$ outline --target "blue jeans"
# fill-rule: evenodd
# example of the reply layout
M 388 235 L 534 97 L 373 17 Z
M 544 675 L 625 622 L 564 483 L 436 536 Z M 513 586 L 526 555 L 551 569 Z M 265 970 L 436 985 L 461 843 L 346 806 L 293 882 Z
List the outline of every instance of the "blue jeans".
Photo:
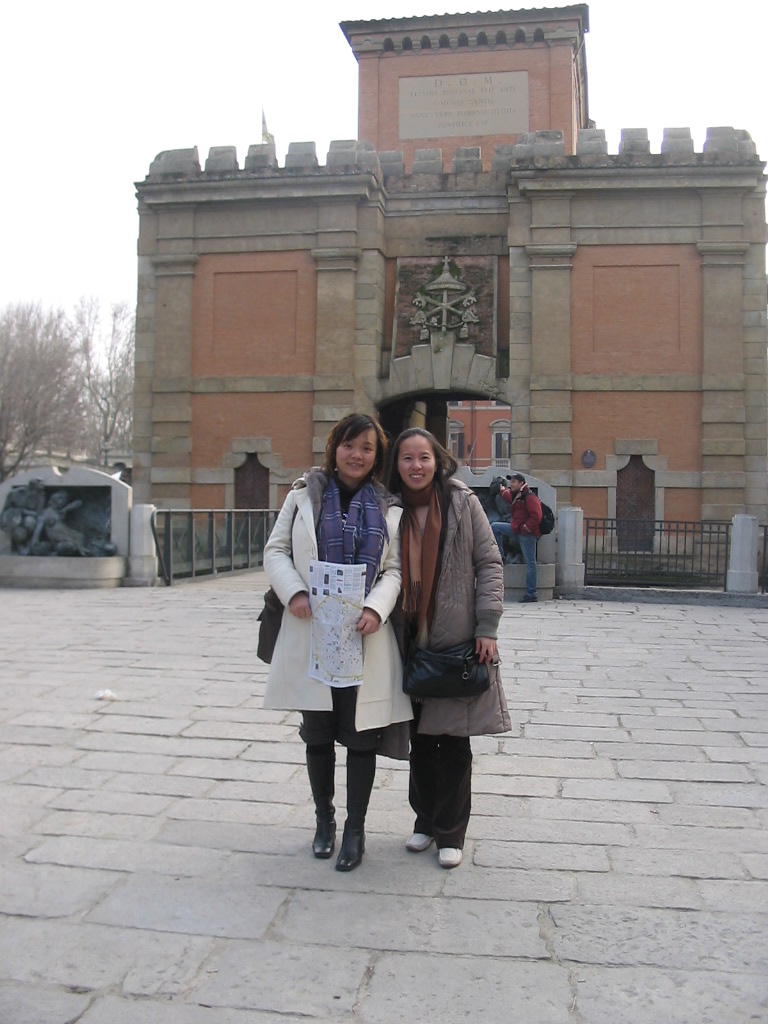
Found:
M 503 539 L 508 537 L 509 547 L 512 551 L 519 551 L 522 555 L 526 565 L 526 595 L 534 597 L 537 593 L 537 573 L 536 550 L 537 538 L 529 534 L 517 533 L 513 531 L 510 522 L 496 522 L 491 524 L 493 532 L 503 559 L 504 553 Z

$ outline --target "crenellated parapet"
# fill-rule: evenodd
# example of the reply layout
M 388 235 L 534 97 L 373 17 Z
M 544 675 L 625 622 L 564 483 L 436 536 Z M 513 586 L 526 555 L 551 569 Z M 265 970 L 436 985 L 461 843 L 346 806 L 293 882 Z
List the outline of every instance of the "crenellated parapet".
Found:
M 748 132 L 730 127 L 709 127 L 702 152 L 695 152 L 690 128 L 664 128 L 660 152 L 651 152 L 648 130 L 644 128 L 622 128 L 618 154 L 609 154 L 604 130 L 596 128 L 579 129 L 575 155 L 566 154 L 563 133 L 559 131 L 541 131 L 522 135 L 515 144 L 495 147 L 492 167 L 493 171 L 506 171 L 525 165 L 541 168 L 638 167 L 661 168 L 667 166 L 748 165 L 756 167 L 760 165 L 755 145 Z
M 660 152 L 651 152 L 647 128 L 622 129 L 618 154 L 609 154 L 604 129 L 593 128 L 579 129 L 575 154 L 566 153 L 563 131 L 554 130 L 525 133 L 515 143 L 494 146 L 490 173 L 506 175 L 522 169 L 641 168 L 735 166 L 758 168 L 762 165 L 749 132 L 731 127 L 709 127 L 702 152 L 695 152 L 690 128 L 664 128 Z M 203 167 L 196 147 L 161 152 L 152 162 L 145 184 L 255 177 L 289 177 L 293 175 L 335 175 L 368 174 L 380 181 L 426 175 L 444 175 L 442 149 L 434 148 L 415 150 L 411 172 L 407 175 L 403 151 L 376 151 L 371 143 L 354 140 L 331 141 L 324 165 L 319 163 L 315 142 L 295 142 L 290 144 L 282 168 L 278 162 L 274 143 L 250 145 L 242 168 L 234 146 L 211 147 Z M 453 155 L 450 174 L 458 175 L 483 173 L 482 146 L 458 147 Z

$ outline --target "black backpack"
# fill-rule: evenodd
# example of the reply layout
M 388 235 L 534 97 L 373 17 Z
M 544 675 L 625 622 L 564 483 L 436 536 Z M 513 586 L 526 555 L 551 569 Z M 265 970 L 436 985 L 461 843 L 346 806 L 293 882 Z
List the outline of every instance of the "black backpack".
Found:
M 549 535 L 553 530 L 555 523 L 555 518 L 553 510 L 545 503 L 539 499 L 542 513 L 541 520 L 539 524 L 539 531 L 541 536 Z M 535 493 L 533 490 L 531 493 Z
M 539 531 L 542 536 L 550 534 L 553 531 L 555 523 L 555 517 L 553 511 L 548 505 L 541 501 L 542 517 L 539 526 Z

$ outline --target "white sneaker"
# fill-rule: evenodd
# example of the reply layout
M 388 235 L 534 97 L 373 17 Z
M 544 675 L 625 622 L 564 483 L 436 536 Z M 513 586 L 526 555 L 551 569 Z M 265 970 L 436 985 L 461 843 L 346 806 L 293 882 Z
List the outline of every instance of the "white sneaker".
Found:
M 460 865 L 462 861 L 462 853 L 461 849 L 453 848 L 443 848 L 439 850 L 439 860 L 440 866 L 447 869 L 456 867 Z
M 435 837 L 421 833 L 414 833 L 406 843 L 406 849 L 411 852 L 422 852 L 428 848 L 433 842 Z

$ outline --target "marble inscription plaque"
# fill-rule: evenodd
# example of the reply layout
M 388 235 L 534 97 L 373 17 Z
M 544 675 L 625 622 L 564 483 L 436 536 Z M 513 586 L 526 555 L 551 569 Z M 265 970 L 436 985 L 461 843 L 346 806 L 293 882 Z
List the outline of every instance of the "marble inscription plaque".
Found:
M 399 139 L 434 138 L 507 134 L 519 134 L 529 131 L 529 113 L 528 73 L 524 71 L 400 78 L 399 83 Z

